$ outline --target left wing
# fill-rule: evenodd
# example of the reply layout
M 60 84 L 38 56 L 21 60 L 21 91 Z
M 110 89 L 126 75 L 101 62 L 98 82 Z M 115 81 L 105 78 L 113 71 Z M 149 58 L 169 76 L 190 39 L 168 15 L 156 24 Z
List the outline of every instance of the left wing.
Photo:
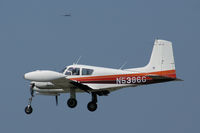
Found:
M 80 89 L 89 93 L 89 91 L 93 90 L 92 88 L 86 85 L 80 83 L 76 81 L 71 80 L 65 77 L 67 76 L 65 75 L 64 74 L 53 71 L 45 70 L 37 70 L 39 71 L 35 71 L 27 73 L 24 76 L 24 78 L 28 80 L 39 82 L 50 82 L 57 86 L 61 86 L 59 87 L 63 88 L 76 87 Z
M 51 81 L 49 81 L 55 85 L 60 86 L 63 88 L 76 87 L 88 93 L 93 90 L 92 88 L 88 86 L 83 84 L 76 81 L 71 80 L 65 77 L 61 77 L 63 78 L 59 78 Z

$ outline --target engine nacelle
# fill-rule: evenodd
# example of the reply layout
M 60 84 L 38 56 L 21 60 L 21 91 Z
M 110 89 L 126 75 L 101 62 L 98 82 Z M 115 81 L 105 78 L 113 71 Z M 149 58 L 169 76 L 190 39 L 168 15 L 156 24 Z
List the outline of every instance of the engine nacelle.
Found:
M 25 74 L 24 77 L 25 79 L 33 81 L 42 82 L 49 82 L 53 80 L 56 80 L 57 79 L 66 77 L 66 75 L 64 75 L 64 74 L 53 71 L 45 70 L 38 70 L 36 71 L 30 72 Z
M 34 83 L 35 86 L 40 89 L 60 89 L 52 83 L 50 82 L 32 82 L 30 83 Z

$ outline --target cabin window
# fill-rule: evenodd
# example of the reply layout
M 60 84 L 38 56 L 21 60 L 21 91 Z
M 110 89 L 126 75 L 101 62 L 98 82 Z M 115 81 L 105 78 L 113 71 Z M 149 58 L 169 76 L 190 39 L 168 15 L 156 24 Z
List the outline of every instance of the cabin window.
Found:
M 70 76 L 71 74 L 74 75 L 80 75 L 80 68 L 75 68 L 71 67 L 69 68 L 68 69 L 68 73 L 71 72 Z
M 82 75 L 92 75 L 93 71 L 94 70 L 90 69 L 82 68 Z

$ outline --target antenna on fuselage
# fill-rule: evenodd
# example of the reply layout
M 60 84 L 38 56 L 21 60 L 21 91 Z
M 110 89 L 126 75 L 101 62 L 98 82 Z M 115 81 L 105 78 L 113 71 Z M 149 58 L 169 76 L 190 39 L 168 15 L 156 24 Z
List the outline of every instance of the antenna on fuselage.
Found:
M 78 63 L 82 57 L 83 56 L 79 56 L 78 60 L 74 63 L 72 64 L 78 64 Z
M 124 62 L 124 63 L 119 69 L 121 70 L 127 63 L 128 62 Z

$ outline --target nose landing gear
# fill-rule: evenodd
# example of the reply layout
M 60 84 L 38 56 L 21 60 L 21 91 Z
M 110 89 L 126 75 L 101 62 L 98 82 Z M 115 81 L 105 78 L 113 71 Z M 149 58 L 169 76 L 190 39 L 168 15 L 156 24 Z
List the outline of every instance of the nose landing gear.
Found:
M 29 99 L 29 103 L 28 104 L 25 108 L 25 113 L 29 115 L 30 114 L 33 112 L 33 109 L 31 105 L 32 99 L 34 97 L 34 93 L 33 89 L 35 85 L 34 82 L 32 85 L 31 83 L 30 90 L 31 97 Z
M 29 103 L 25 108 L 25 113 L 27 114 L 31 114 L 33 111 L 31 104 L 32 100 L 32 96 L 30 99 L 29 97 Z
M 70 97 L 67 102 L 68 107 L 73 108 L 75 108 L 77 106 L 76 93 L 75 89 L 71 88 L 70 89 Z

